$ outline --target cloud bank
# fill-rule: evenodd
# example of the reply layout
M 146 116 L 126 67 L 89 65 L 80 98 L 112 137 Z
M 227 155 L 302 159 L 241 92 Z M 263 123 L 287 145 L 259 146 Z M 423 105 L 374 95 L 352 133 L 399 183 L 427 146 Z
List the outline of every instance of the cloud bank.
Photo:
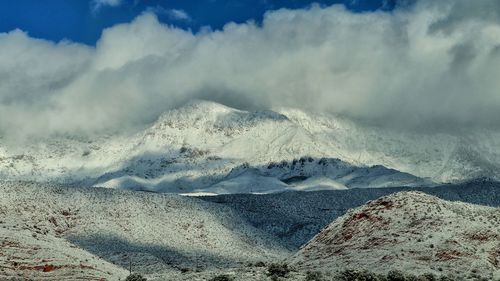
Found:
M 262 23 L 228 24 L 220 31 L 204 30 L 196 34 L 159 23 L 154 13 L 145 13 L 130 23 L 117 25 L 105 30 L 95 47 L 68 42 L 55 43 L 32 38 L 20 30 L 0 34 L 0 134 L 4 136 L 44 136 L 51 133 L 89 133 L 136 128 L 154 120 L 161 113 L 194 98 L 209 99 L 242 108 L 296 107 L 306 110 L 331 112 L 378 125 L 409 129 L 462 130 L 477 128 L 498 128 L 500 123 L 500 3 L 495 0 L 474 1 L 462 0 L 422 0 L 410 5 L 401 5 L 392 12 L 353 13 L 338 5 L 329 7 L 314 6 L 303 10 L 280 10 L 267 13 Z

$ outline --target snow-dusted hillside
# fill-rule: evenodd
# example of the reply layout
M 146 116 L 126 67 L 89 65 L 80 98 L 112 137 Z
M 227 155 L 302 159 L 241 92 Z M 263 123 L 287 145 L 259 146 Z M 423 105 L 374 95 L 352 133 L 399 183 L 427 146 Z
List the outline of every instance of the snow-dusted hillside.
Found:
M 495 280 L 500 277 L 500 209 L 469 204 L 445 201 L 432 196 L 417 192 L 401 192 L 372 201 L 363 206 L 349 211 L 324 229 L 302 248 L 291 260 L 296 265 L 303 268 L 326 270 L 333 268 L 346 268 L 367 269 L 377 272 L 384 272 L 395 269 L 416 273 L 434 272 L 438 274 L 481 275 Z
M 206 280 L 222 271 L 249 276 L 240 280 L 265 280 L 265 270 L 257 268 L 257 274 L 251 268 L 241 271 L 250 262 L 263 261 L 278 262 L 289 256 L 331 222 L 346 213 L 348 209 L 360 206 L 366 202 L 405 189 L 397 188 L 331 190 L 308 192 L 288 192 L 259 195 L 255 194 L 234 194 L 194 198 L 175 195 L 96 188 L 69 187 L 20 182 L 0 182 L 0 280 L 17 277 L 44 280 L 116 280 L 125 276 L 131 259 L 135 271 L 146 273 L 151 280 Z M 467 185 L 447 186 L 421 189 L 444 198 L 500 206 L 500 184 L 489 182 L 475 182 Z M 483 225 L 487 222 L 479 212 L 477 223 Z M 435 199 L 437 206 L 453 204 Z M 463 211 L 468 213 L 469 205 L 459 204 Z M 420 205 L 422 217 L 429 209 Z M 443 218 L 436 215 L 436 222 L 441 223 Z M 387 229 L 382 228 L 380 234 L 385 236 Z M 427 245 L 418 242 L 416 246 Z
M 266 233 L 250 225 L 230 208 L 202 201 L 195 198 L 139 192 L 101 189 L 86 189 L 11 182 L 0 183 L 0 280 L 17 276 L 42 280 L 117 280 L 126 276 L 130 259 L 136 271 L 152 274 L 180 274 L 184 268 L 189 269 L 233 266 L 243 263 L 282 258 L 290 253 Z
M 56 136 L 13 144 L 0 138 L 0 177 L 10 180 L 29 180 L 59 183 L 180 193 L 224 193 L 247 192 L 264 193 L 288 190 L 341 189 L 364 187 L 413 186 L 432 185 L 431 181 L 438 182 L 458 181 L 484 176 L 497 178 L 500 167 L 500 134 L 489 132 L 478 132 L 465 138 L 441 134 L 413 134 L 366 126 L 335 116 L 311 113 L 290 109 L 251 112 L 234 109 L 216 103 L 204 101 L 194 101 L 180 108 L 168 111 L 149 127 L 135 134 L 113 133 L 106 135 L 80 137 Z
M 358 207 L 363 205 L 368 201 L 397 192 L 417 190 L 450 201 L 458 201 L 494 207 L 500 207 L 500 183 L 483 180 L 477 180 L 465 184 L 415 188 L 415 187 L 399 188 L 354 189 L 342 190 L 327 190 L 308 192 L 289 192 L 260 195 L 256 194 L 234 194 L 200 197 L 201 199 L 230 207 L 252 225 L 270 234 L 283 244 L 292 249 L 297 249 L 315 236 L 322 229 L 336 219 L 346 213 L 349 209 Z

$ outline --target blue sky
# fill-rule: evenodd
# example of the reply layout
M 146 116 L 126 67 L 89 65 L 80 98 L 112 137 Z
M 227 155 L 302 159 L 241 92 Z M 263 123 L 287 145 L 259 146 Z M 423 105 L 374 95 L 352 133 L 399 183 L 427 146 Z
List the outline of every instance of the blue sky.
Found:
M 218 29 L 228 22 L 244 22 L 250 19 L 260 21 L 266 11 L 282 8 L 289 8 L 293 9 L 306 7 L 314 3 L 327 6 L 338 3 L 344 4 L 351 10 L 357 12 L 369 11 L 379 9 L 392 9 L 395 1 L 381 0 L 322 0 L 318 1 L 302 0 L 202 0 L 99 0 L 103 1 L 120 2 L 117 6 L 100 6 L 97 10 L 95 0 L 16 0 L 14 1 L 3 1 L 0 5 L 0 32 L 7 32 L 17 28 L 27 32 L 32 37 L 48 39 L 54 41 L 65 39 L 92 45 L 98 40 L 103 29 L 119 23 L 129 22 L 137 16 L 147 10 L 155 11 L 161 22 L 196 31 L 203 26 L 209 26 L 213 29 Z

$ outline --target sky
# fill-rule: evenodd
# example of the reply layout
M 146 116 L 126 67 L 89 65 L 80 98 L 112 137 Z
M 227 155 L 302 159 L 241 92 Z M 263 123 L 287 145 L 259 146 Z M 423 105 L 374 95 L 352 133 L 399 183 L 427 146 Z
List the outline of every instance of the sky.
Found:
M 209 27 L 213 29 L 220 29 L 228 22 L 244 23 L 249 20 L 261 21 L 266 11 L 275 10 L 282 8 L 298 9 L 310 6 L 313 2 L 308 0 L 174 0 L 78 0 L 74 1 L 62 0 L 49 0 L 45 1 L 33 0 L 2 1 L 0 8 L 0 32 L 6 32 L 16 29 L 21 29 L 36 38 L 42 38 L 53 41 L 68 40 L 94 45 L 99 38 L 103 29 L 121 23 L 128 23 L 145 11 L 150 11 L 156 14 L 160 22 L 195 31 L 203 27 Z M 394 1 L 388 0 L 321 0 L 313 3 L 326 6 L 338 3 L 345 4 L 351 11 L 362 12 L 371 11 L 379 9 L 388 10 L 394 8 Z
M 193 99 L 206 99 L 243 109 L 267 109 L 291 107 L 313 112 L 326 112 L 397 130 L 452 132 L 465 132 L 473 130 L 498 130 L 500 126 L 500 2 L 496 0 L 471 1 L 467 0 L 362 1 L 310 3 L 306 1 L 159 1 L 147 0 L 40 1 L 3 1 L 0 5 L 0 134 L 5 138 L 21 139 L 59 134 L 89 134 L 116 131 L 134 131 L 154 121 L 161 113 Z

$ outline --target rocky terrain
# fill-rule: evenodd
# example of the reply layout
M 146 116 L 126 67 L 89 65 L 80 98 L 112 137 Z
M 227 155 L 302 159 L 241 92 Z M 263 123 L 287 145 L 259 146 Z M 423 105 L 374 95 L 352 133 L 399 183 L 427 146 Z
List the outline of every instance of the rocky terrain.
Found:
M 0 280 L 10 277 L 16 277 L 49 280 L 117 280 L 125 277 L 131 262 L 134 271 L 150 274 L 174 274 L 208 268 L 235 266 L 255 261 L 281 259 L 291 253 L 278 243 L 268 234 L 250 225 L 229 208 L 204 202 L 195 198 L 139 192 L 119 191 L 100 189 L 83 189 L 10 182 L 0 184 Z
M 455 202 L 448 202 L 420 192 L 403 192 L 394 194 L 371 201 L 360 207 L 349 211 L 324 229 L 302 248 L 291 260 L 296 266 L 310 269 L 323 270 L 334 268 L 357 268 L 368 269 L 375 272 L 385 272 L 396 269 L 412 273 L 420 273 L 431 272 L 437 274 L 450 274 L 472 276 L 485 276 L 490 280 L 500 278 L 500 209 Z
M 221 274 L 236 276 L 242 280 L 267 280 L 267 264 L 287 262 L 298 270 L 290 273 L 289 280 L 303 280 L 308 270 L 321 271 L 349 269 L 353 265 L 362 268 L 388 270 L 392 267 L 401 267 L 410 272 L 424 272 L 448 273 L 452 269 L 469 274 L 493 274 L 496 265 L 498 245 L 498 209 L 462 203 L 453 203 L 428 195 L 412 192 L 396 193 L 410 188 L 352 189 L 335 191 L 289 192 L 262 195 L 250 194 L 236 194 L 202 197 L 185 197 L 177 195 L 97 188 L 82 188 L 24 182 L 1 182 L 0 187 L 0 279 L 69 280 L 117 280 L 128 275 L 128 266 L 152 280 L 205 280 Z M 500 184 L 477 180 L 466 185 L 446 186 L 420 189 L 443 198 L 499 206 Z M 303 244 L 307 244 L 296 254 Z

